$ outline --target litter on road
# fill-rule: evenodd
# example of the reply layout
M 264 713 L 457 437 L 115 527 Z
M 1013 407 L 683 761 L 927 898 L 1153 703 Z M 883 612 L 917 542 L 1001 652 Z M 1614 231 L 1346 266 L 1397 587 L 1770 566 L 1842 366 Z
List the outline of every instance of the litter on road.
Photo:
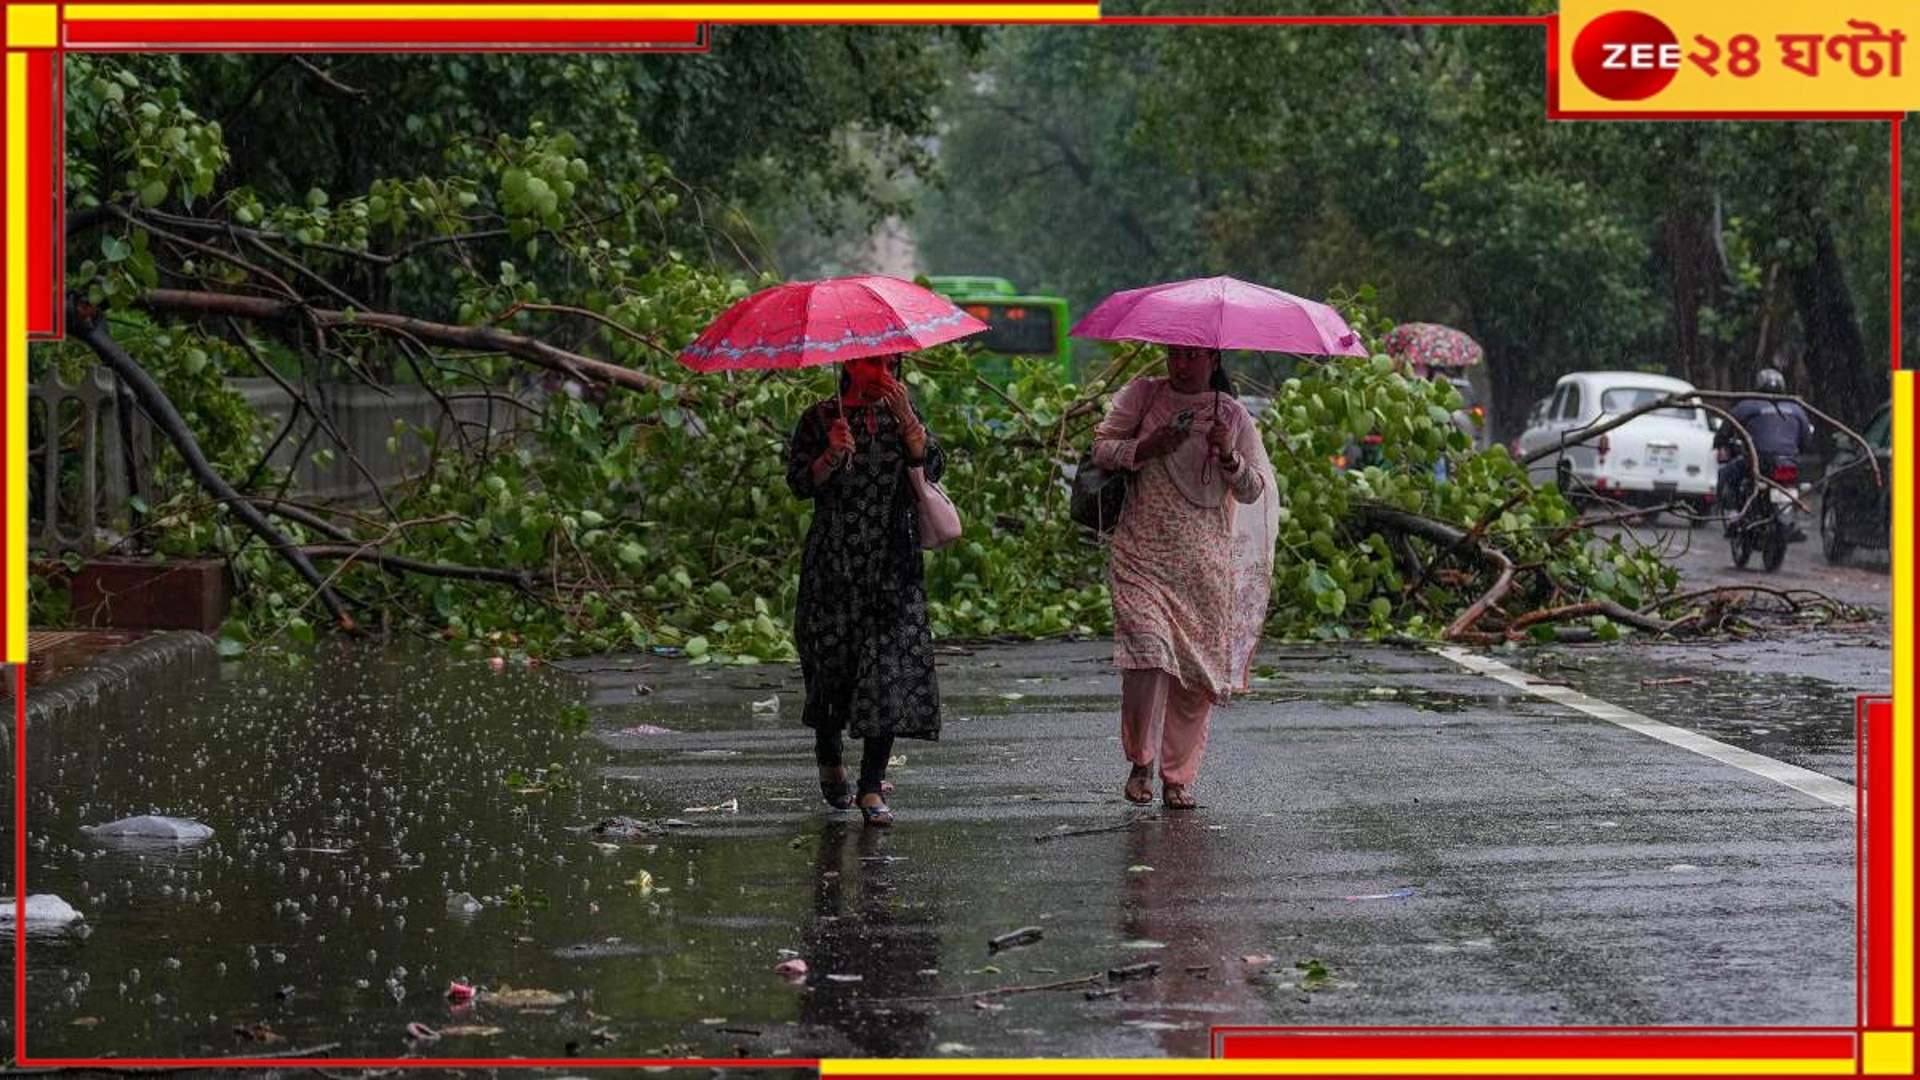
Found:
M 1410 898 L 1415 895 L 1415 890 L 1411 887 L 1401 887 L 1388 892 L 1369 894 L 1351 895 L 1343 896 L 1342 899 L 1348 901 L 1362 901 Z
M 991 952 L 1033 943 L 1042 939 L 1044 932 L 1042 928 L 1035 926 L 1027 926 L 990 939 L 987 946 Z

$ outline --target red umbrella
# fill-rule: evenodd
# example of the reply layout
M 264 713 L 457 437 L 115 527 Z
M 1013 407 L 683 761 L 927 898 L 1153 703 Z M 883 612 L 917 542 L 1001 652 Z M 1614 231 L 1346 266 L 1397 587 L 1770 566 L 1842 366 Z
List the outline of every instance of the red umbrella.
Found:
M 681 363 L 695 371 L 811 367 L 863 357 L 901 353 L 945 343 L 989 329 L 988 324 L 970 316 L 944 298 L 911 282 L 886 276 L 868 275 L 787 284 L 763 290 L 734 304 L 677 356 Z

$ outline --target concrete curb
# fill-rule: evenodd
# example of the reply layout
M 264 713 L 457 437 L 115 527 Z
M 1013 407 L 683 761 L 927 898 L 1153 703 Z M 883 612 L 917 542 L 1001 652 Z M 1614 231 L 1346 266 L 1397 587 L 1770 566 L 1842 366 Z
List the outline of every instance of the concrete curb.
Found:
M 163 680 L 170 689 L 185 686 L 213 674 L 220 660 L 213 638 L 192 630 L 159 631 L 127 646 L 115 649 L 27 693 L 25 720 L 27 729 L 86 710 L 132 706 L 151 695 L 153 684 Z M 10 748 L 10 737 L 0 730 L 0 743 Z

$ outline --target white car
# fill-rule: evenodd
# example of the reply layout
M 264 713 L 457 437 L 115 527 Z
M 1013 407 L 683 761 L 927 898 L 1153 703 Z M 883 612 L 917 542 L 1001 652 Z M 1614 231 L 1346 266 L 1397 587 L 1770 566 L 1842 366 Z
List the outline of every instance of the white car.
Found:
M 1562 491 L 1575 498 L 1599 497 L 1635 505 L 1659 506 L 1676 501 L 1688 502 L 1700 514 L 1711 512 L 1718 474 L 1709 415 L 1699 407 L 1669 407 L 1642 414 L 1610 430 L 1542 455 L 1528 466 L 1535 483 L 1557 482 Z M 1679 378 L 1634 372 L 1577 372 L 1560 378 L 1551 397 L 1536 405 L 1514 449 L 1520 457 L 1560 444 L 1563 439 L 1603 420 L 1669 395 L 1693 391 L 1693 385 Z

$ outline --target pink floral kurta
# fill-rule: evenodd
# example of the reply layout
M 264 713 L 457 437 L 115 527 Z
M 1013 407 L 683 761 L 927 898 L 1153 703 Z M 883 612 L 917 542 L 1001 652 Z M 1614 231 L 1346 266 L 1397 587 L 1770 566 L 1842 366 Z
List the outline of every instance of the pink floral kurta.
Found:
M 1183 686 L 1222 700 L 1244 677 L 1243 647 L 1245 614 L 1236 602 L 1236 512 L 1270 494 L 1270 464 L 1251 417 L 1235 398 L 1208 390 L 1198 394 L 1177 394 L 1164 378 L 1144 378 L 1125 387 L 1095 432 L 1094 463 L 1105 469 L 1135 469 L 1134 450 L 1139 438 L 1165 425 L 1179 410 L 1192 409 L 1196 417 L 1191 437 L 1175 453 L 1150 461 L 1136 472 L 1129 497 L 1113 535 L 1109 580 L 1115 615 L 1115 664 L 1124 669 L 1159 669 L 1174 675 Z M 1207 444 L 1206 432 L 1214 422 L 1233 426 L 1235 452 L 1244 464 L 1231 479 L 1224 477 Z M 1263 619 L 1266 593 L 1264 575 L 1271 562 L 1271 539 L 1260 569 L 1258 617 Z

